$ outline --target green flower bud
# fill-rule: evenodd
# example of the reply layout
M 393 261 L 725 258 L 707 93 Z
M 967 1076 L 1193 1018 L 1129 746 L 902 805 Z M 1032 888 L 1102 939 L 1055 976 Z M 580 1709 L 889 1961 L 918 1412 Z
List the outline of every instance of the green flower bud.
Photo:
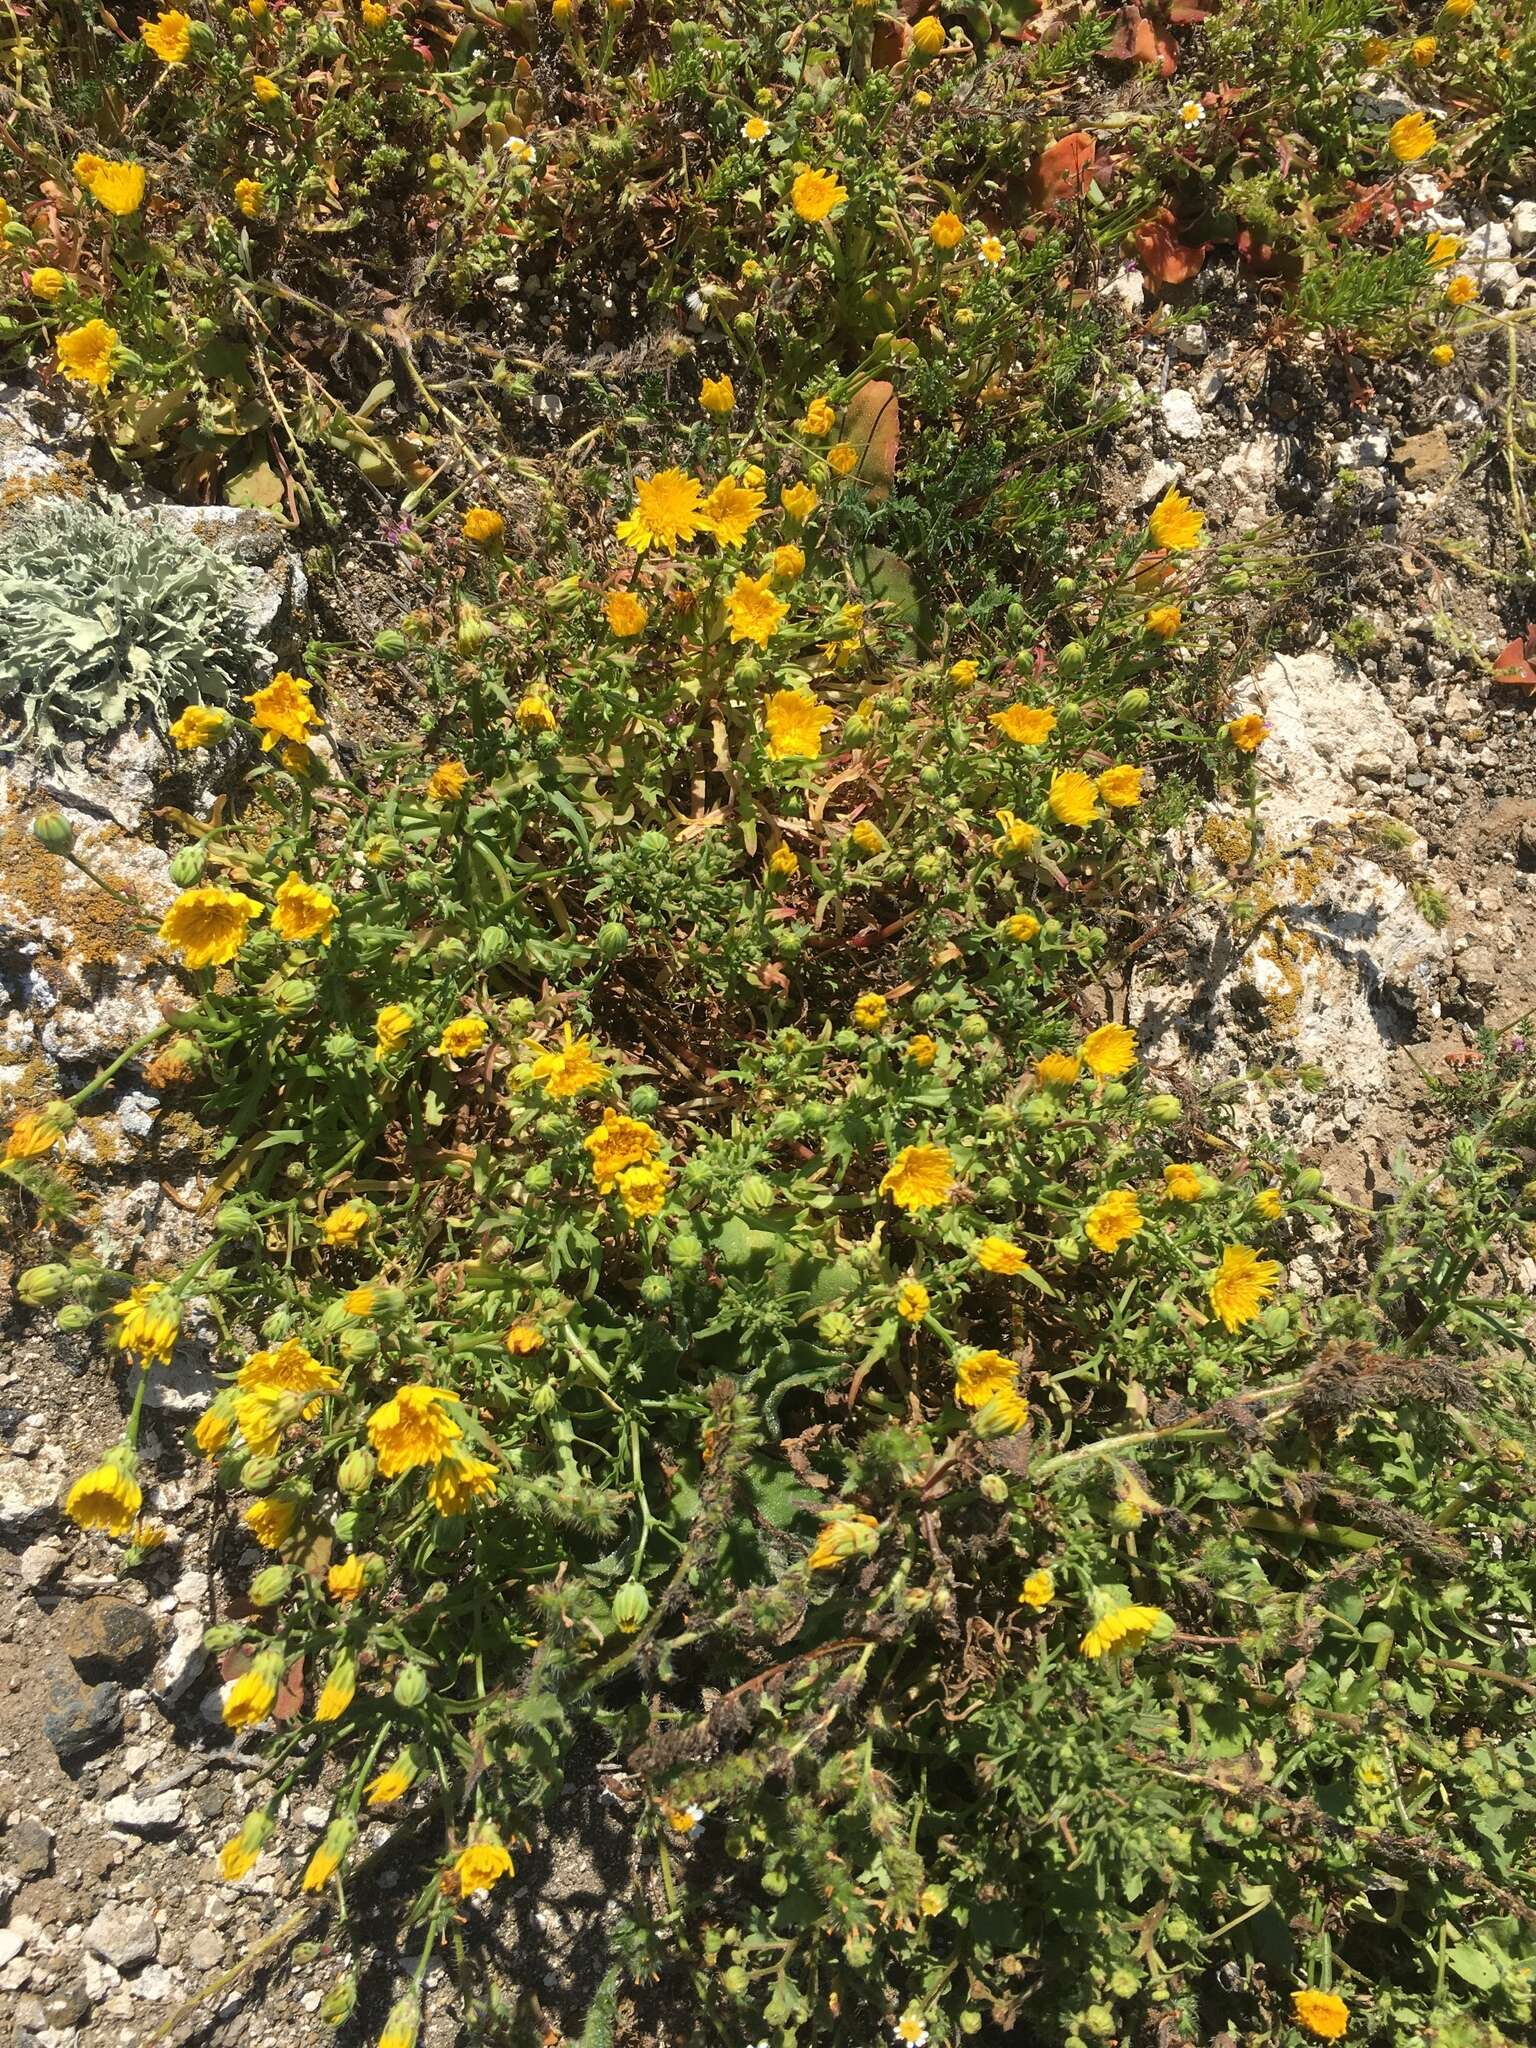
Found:
M 1300 1199 L 1314 1198 L 1323 1191 L 1323 1176 L 1317 1168 L 1305 1168 L 1298 1173 L 1294 1182 L 1294 1193 Z
M 71 1268 L 59 1262 L 29 1268 L 20 1275 L 16 1290 L 19 1299 L 29 1307 L 42 1307 L 60 1298 L 69 1288 L 72 1277 Z
M 375 636 L 373 646 L 375 653 L 385 660 L 398 660 L 408 653 L 410 644 L 405 634 L 397 629 L 384 629 Z
M 704 1247 L 700 1239 L 692 1229 L 686 1227 L 674 1231 L 668 1246 L 668 1253 L 671 1264 L 682 1269 L 691 1269 L 701 1264 L 704 1254 Z
M 1100 1099 L 1104 1104 L 1112 1107 L 1121 1105 L 1129 1098 L 1129 1090 L 1123 1082 L 1115 1081 L 1108 1081 L 1101 1084 Z
M 1101 2003 L 1094 2003 L 1085 2010 L 1081 2022 L 1084 2031 L 1096 2038 L 1107 2039 L 1116 2032 L 1116 2021 L 1112 2009 Z
M 56 811 L 42 814 L 34 820 L 32 827 L 33 835 L 45 850 L 59 856 L 67 855 L 73 848 L 75 835 L 72 825 L 66 817 Z
M 354 1448 L 340 1463 L 337 1474 L 338 1488 L 349 1497 L 356 1497 L 368 1492 L 376 1473 L 376 1460 L 372 1451 L 362 1448 Z
M 455 645 L 459 655 L 468 656 L 481 650 L 491 638 L 494 630 L 477 607 L 464 602 L 460 607 L 455 634 Z
M 258 1455 L 248 1457 L 244 1460 L 240 1470 L 241 1483 L 249 1491 L 260 1494 L 271 1488 L 279 1478 L 279 1468 L 275 1457 Z
M 405 1709 L 414 1709 L 420 1707 L 428 1697 L 429 1683 L 426 1672 L 419 1664 L 412 1662 L 406 1664 L 395 1679 L 392 1696 L 396 1704 Z
M 534 1193 L 543 1193 L 549 1190 L 553 1183 L 554 1174 L 552 1162 L 547 1161 L 537 1161 L 524 1172 L 524 1185 L 527 1190 Z
M 719 1981 L 724 1992 L 733 1999 L 742 1999 L 750 1988 L 751 1981 L 749 1973 L 740 1965 L 732 1965 L 722 1973 Z
M 1019 1115 L 1026 1126 L 1036 1129 L 1043 1128 L 1054 1122 L 1057 1116 L 1057 1106 L 1049 1096 L 1043 1093 L 1029 1095 L 1020 1106 Z
M 1149 691 L 1140 687 L 1133 687 L 1123 693 L 1117 704 L 1117 715 L 1126 719 L 1140 718 L 1148 709 L 1151 701 Z
M 1143 1111 L 1149 1121 L 1160 1126 L 1171 1126 L 1181 1121 L 1183 1113 L 1182 1104 L 1177 1096 L 1167 1093 L 1156 1093 L 1144 1099 Z
M 323 1043 L 323 1049 L 329 1059 L 335 1062 L 344 1063 L 354 1058 L 360 1050 L 359 1040 L 350 1031 L 338 1030 L 327 1035 Z
M 978 1013 L 972 1013 L 964 1018 L 960 1025 L 958 1034 L 963 1041 L 969 1044 L 977 1044 L 986 1039 L 990 1031 L 990 1025 L 987 1019 Z
M 355 1327 L 344 1330 L 339 1339 L 339 1348 L 344 1359 L 351 1363 L 360 1363 L 376 1355 L 380 1347 L 380 1341 L 376 1332 L 368 1328 Z
M 775 1142 L 789 1142 L 798 1138 L 806 1125 L 806 1120 L 802 1112 L 790 1108 L 775 1113 L 768 1126 L 768 1137 Z
M 983 1192 L 986 1200 L 991 1204 L 1000 1205 L 1010 1202 L 1014 1195 L 1014 1187 L 1010 1177 L 1000 1173 L 989 1176 L 984 1185 Z
M 8 221 L 0 232 L 0 237 L 9 245 L 19 247 L 29 247 L 36 239 L 31 229 L 23 222 L 16 219 Z
M 288 1592 L 292 1581 L 291 1568 L 281 1564 L 273 1564 L 258 1572 L 250 1585 L 249 1596 L 257 1607 L 267 1607 L 277 1605 Z
M 846 1312 L 839 1310 L 828 1310 L 819 1316 L 817 1323 L 817 1332 L 822 1341 L 833 1348 L 841 1348 L 852 1342 L 855 1332 L 855 1326 L 852 1319 Z
M 1217 587 L 1219 591 L 1226 594 L 1240 594 L 1250 588 L 1251 578 L 1247 572 L 1240 570 L 1233 570 L 1219 580 Z
M 510 935 L 504 926 L 495 924 L 485 927 L 480 933 L 476 949 L 480 965 L 488 967 L 497 965 L 507 954 L 511 945 Z
M 313 982 L 303 977 L 294 977 L 285 980 L 278 985 L 273 998 L 273 1005 L 279 1014 L 291 1015 L 301 1013 L 312 1004 L 316 992 Z
M 995 1505 L 1002 1505 L 1008 1500 L 1008 1488 L 1006 1480 L 1000 1474 L 988 1472 L 982 1477 L 978 1484 L 983 1498 Z
M 551 1380 L 546 1380 L 533 1389 L 529 1397 L 529 1406 L 534 1414 L 541 1417 L 551 1414 L 559 1404 L 559 1394 L 556 1385 Z
M 468 944 L 458 935 L 448 935 L 439 941 L 433 950 L 432 957 L 434 965 L 441 969 L 451 969 L 466 963 L 470 956 Z
M 647 1591 L 638 1581 L 630 1580 L 623 1585 L 613 1597 L 612 1611 L 615 1624 L 624 1634 L 633 1634 L 643 1625 L 649 1614 L 651 1605 Z
M 1077 593 L 1078 585 L 1075 579 L 1064 575 L 1057 578 L 1053 585 L 1053 596 L 1057 603 L 1064 603 Z
M 56 1328 L 64 1332 L 78 1332 L 90 1328 L 96 1319 L 94 1310 L 87 1305 L 80 1303 L 69 1303 L 58 1311 L 55 1320 Z
M 968 2036 L 974 2036 L 980 2032 L 983 2024 L 983 2015 L 976 2008 L 964 2008 L 959 2016 L 959 2026 L 962 2033 Z
M 919 786 L 927 792 L 932 793 L 942 788 L 945 779 L 943 770 L 935 764 L 928 763 L 920 770 L 918 777 Z
M 789 1883 L 787 1875 L 781 1870 L 775 1867 L 768 1867 L 761 1872 L 759 1880 L 763 1890 L 773 1897 L 781 1897 L 787 1892 Z
M 737 1197 L 740 1208 L 750 1214 L 762 1214 L 774 1205 L 776 1194 L 773 1183 L 760 1173 L 750 1173 L 742 1177 L 738 1185 Z
M 602 961 L 613 961 L 630 949 L 630 935 L 625 925 L 616 921 L 609 921 L 602 926 L 596 936 L 596 949 Z
M 642 1301 L 649 1307 L 663 1307 L 672 1299 L 672 1283 L 666 1274 L 651 1273 L 645 1276 L 641 1282 L 640 1293 Z
M 1057 657 L 1057 668 L 1064 677 L 1072 678 L 1081 673 L 1087 662 L 1088 650 L 1081 641 L 1074 640 L 1063 646 Z
M 206 866 L 206 849 L 200 843 L 180 848 L 170 861 L 168 871 L 171 882 L 180 889 L 196 885 Z
M 204 1649 L 211 1654 L 217 1655 L 241 1645 L 245 1638 L 246 1632 L 244 1625 L 238 1622 L 226 1622 L 208 1627 L 203 1633 L 202 1642 Z

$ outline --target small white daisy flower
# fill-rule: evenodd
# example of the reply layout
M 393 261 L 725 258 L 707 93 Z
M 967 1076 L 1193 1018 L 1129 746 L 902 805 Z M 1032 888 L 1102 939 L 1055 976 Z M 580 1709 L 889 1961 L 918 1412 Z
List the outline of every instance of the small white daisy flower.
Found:
M 669 1808 L 666 1813 L 668 1823 L 673 1832 L 681 1836 L 685 1836 L 692 1832 L 704 1819 L 703 1808 L 692 1803 L 682 1808 Z
M 770 132 L 769 124 L 759 116 L 753 115 L 743 122 L 740 132 L 743 139 L 751 143 L 761 142 L 767 138 Z
M 905 2048 L 924 2048 L 928 2040 L 928 2031 L 919 2015 L 907 2014 L 893 2023 L 893 2032 L 897 2041 Z
M 1006 253 L 1003 242 L 996 235 L 989 235 L 983 238 L 979 246 L 979 252 L 984 262 L 990 267 L 996 267 L 1004 261 Z
M 1202 124 L 1206 118 L 1206 110 L 1198 100 L 1188 100 L 1179 108 L 1179 119 L 1185 127 L 1192 128 Z
M 531 167 L 537 164 L 537 155 L 533 146 L 523 137 L 511 136 L 504 146 L 505 152 L 512 163 Z

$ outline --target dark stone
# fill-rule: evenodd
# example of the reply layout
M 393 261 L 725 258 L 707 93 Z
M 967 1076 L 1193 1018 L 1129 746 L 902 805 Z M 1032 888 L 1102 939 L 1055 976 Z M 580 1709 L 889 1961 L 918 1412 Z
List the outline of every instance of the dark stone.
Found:
M 52 1866 L 53 1837 L 50 1830 L 35 1817 L 22 1817 L 8 1829 L 0 1846 L 0 1865 L 23 1882 L 48 1876 Z
M 91 2011 L 91 2003 L 83 1987 L 76 1983 L 60 1989 L 44 2001 L 44 2011 L 49 2027 L 63 2029 L 76 2028 L 84 2024 Z
M 122 1697 L 120 1687 L 111 1681 L 92 1685 L 83 1682 L 66 1658 L 55 1658 L 45 1667 L 44 1678 L 46 1706 L 43 1716 L 43 1733 L 61 1759 L 87 1756 L 117 1738 L 122 1727 Z
M 147 1674 L 153 1665 L 158 1648 L 154 1619 L 146 1610 L 119 1599 L 100 1597 L 84 1601 L 68 1611 L 61 1641 L 63 1649 L 82 1677 L 93 1682 L 108 1679 L 130 1680 Z

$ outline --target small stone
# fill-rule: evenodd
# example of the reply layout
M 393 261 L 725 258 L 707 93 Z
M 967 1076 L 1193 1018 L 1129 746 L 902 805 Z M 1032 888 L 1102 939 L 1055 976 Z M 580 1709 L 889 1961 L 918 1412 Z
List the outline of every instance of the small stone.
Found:
M 125 1973 L 153 1960 L 158 1950 L 159 1933 L 152 1914 L 145 1907 L 114 1902 L 102 1908 L 84 1931 L 84 1942 L 88 1949 L 118 1970 Z
M 146 1673 L 154 1661 L 157 1645 L 154 1619 L 146 1610 L 119 1599 L 103 1597 L 85 1601 L 71 1611 L 62 1639 L 63 1649 L 83 1678 L 98 1680 L 105 1678 L 133 1679 Z
M 1423 434 L 1406 437 L 1398 442 L 1393 451 L 1393 460 L 1401 470 L 1405 481 L 1411 487 L 1426 485 L 1442 479 L 1451 467 L 1454 459 L 1448 438 L 1443 428 L 1436 427 Z
M 46 1443 L 30 1458 L 8 1457 L 0 1461 L 0 1533 L 16 1535 L 54 1520 L 68 1467 L 61 1447 Z
M 215 1930 L 204 1928 L 194 1934 L 187 1945 L 186 1958 L 189 1967 L 201 1973 L 210 1973 L 218 1969 L 224 1960 L 225 1946 L 223 1938 Z
M 162 1836 L 176 1832 L 182 1824 L 182 1802 L 180 1793 L 174 1789 L 147 1797 L 124 1793 L 105 1802 L 103 1812 L 107 1825 L 129 1833 L 151 1836 Z
M 1389 456 L 1390 442 L 1384 430 L 1374 427 L 1366 427 L 1352 438 L 1336 444 L 1337 461 L 1341 468 L 1359 470 L 1385 467 Z
M 1194 400 L 1187 391 L 1174 387 L 1163 393 L 1160 400 L 1160 408 L 1165 426 L 1174 438 L 1183 441 L 1194 441 L 1204 433 L 1204 421 Z
M 64 1564 L 64 1553 L 59 1544 L 51 1539 L 44 1539 L 30 1545 L 23 1551 L 19 1560 L 18 1569 L 22 1584 L 30 1590 L 36 1590 L 50 1581 Z
M 1205 357 L 1210 347 L 1209 331 L 1203 323 L 1195 322 L 1180 328 L 1173 337 L 1173 348 L 1178 355 L 1189 360 L 1199 360 Z
M 24 1816 L 13 1823 L 7 1830 L 0 1846 L 0 1866 L 24 1882 L 48 1876 L 52 1866 L 53 1835 L 47 1826 L 35 1817 Z
M 0 1929 L 0 1970 L 20 1956 L 25 1943 L 20 1933 L 13 1928 Z
M 50 2026 L 62 2029 L 78 2028 L 84 2024 L 90 2014 L 91 2003 L 82 1985 L 72 1984 L 54 1993 L 44 2002 L 44 2013 Z
M 43 1732 L 60 1758 L 88 1755 L 116 1738 L 122 1725 L 122 1696 L 120 1687 L 110 1681 L 92 1685 L 83 1682 L 65 1658 L 52 1659 L 43 1674 L 47 1704 L 43 1715 Z
M 1525 199 L 1518 202 L 1510 212 L 1505 223 L 1512 248 L 1516 251 L 1527 251 L 1536 246 L 1536 199 Z

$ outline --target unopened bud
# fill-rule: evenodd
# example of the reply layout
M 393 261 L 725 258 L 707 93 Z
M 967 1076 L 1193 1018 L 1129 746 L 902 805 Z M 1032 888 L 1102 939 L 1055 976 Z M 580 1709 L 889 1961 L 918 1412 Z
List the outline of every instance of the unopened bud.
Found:
M 73 849 L 75 833 L 68 819 L 58 812 L 49 812 L 41 815 L 34 820 L 32 828 L 34 837 L 49 852 L 59 856 L 67 855 Z

